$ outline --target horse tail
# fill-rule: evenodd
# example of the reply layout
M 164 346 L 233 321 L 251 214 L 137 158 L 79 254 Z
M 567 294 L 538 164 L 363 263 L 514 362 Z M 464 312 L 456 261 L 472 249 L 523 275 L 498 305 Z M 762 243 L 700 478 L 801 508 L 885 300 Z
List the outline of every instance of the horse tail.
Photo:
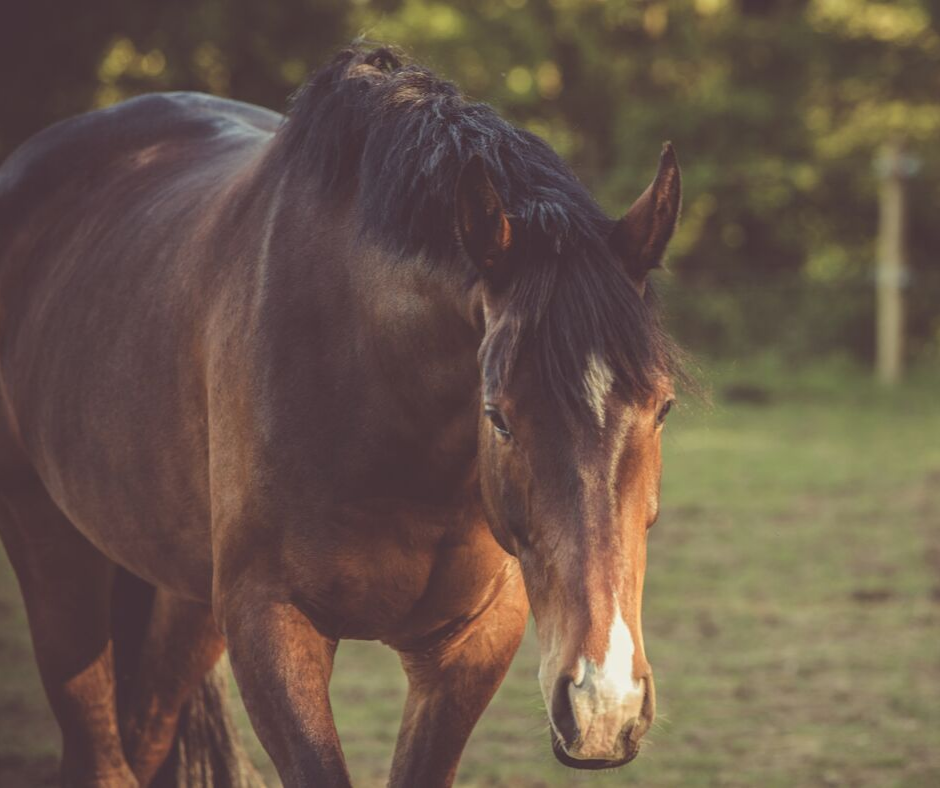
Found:
M 229 711 L 227 698 L 228 680 L 228 660 L 224 655 L 204 678 L 200 686 L 184 706 L 180 716 L 174 747 L 153 784 L 154 788 L 263 788 L 264 784 L 241 745 L 237 731 Z
M 264 784 L 241 745 L 228 705 L 228 660 L 224 654 L 186 701 L 179 716 L 174 742 L 168 755 L 152 783 L 152 788 L 264 788 Z M 126 706 L 136 679 L 138 662 L 152 612 L 156 590 L 153 586 L 118 567 L 112 597 L 112 629 L 114 645 L 117 703 L 119 711 Z

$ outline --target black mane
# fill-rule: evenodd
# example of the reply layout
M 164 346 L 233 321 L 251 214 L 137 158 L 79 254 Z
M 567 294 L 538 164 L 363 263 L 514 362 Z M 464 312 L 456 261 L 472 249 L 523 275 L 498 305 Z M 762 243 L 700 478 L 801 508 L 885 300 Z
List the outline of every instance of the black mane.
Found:
M 385 48 L 368 50 L 355 45 L 340 52 L 299 90 L 278 141 L 293 166 L 301 165 L 323 193 L 353 195 L 362 230 L 399 257 L 423 258 L 431 262 L 463 260 L 455 231 L 455 187 L 461 169 L 473 155 L 481 157 L 508 213 L 521 219 L 526 229 L 528 255 L 511 281 L 510 307 L 515 314 L 500 370 L 507 376 L 518 354 L 531 343 L 547 388 L 569 404 L 583 402 L 584 367 L 592 354 L 607 361 L 619 382 L 634 396 L 651 392 L 656 376 L 677 372 L 677 351 L 660 326 L 650 287 L 644 300 L 628 279 L 623 262 L 615 258 L 607 242 L 613 224 L 562 160 L 542 139 L 505 121 L 487 104 L 466 102 L 455 86 Z

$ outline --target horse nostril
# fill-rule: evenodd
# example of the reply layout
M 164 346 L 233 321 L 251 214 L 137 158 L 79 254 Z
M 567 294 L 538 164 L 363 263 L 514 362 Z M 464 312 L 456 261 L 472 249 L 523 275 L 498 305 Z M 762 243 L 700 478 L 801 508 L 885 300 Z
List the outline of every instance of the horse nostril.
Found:
M 634 734 L 637 729 L 637 718 L 633 718 L 624 726 L 620 737 L 626 751 L 628 752 L 634 748 Z
M 557 731 L 562 738 L 565 746 L 570 747 L 578 738 L 580 734 L 574 715 L 569 694 L 569 687 L 572 682 L 570 677 L 565 676 L 558 679 L 554 686 L 551 708 L 551 717 Z

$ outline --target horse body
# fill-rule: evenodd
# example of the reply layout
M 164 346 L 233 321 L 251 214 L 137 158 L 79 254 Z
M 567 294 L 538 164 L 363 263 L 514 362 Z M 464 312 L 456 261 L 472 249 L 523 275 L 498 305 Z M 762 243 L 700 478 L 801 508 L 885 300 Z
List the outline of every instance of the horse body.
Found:
M 252 471 L 304 487 L 289 494 L 291 518 L 297 520 L 296 551 L 321 568 L 325 587 L 310 596 L 329 595 L 331 612 L 347 598 L 340 578 L 329 578 L 329 564 L 368 567 L 378 539 L 391 557 L 401 542 L 412 552 L 388 563 L 406 578 L 429 577 L 428 557 L 455 523 L 483 524 L 478 501 L 470 492 L 476 424 L 473 402 L 474 353 L 466 354 L 462 380 L 444 368 L 467 395 L 461 424 L 451 426 L 453 449 L 437 447 L 436 457 L 395 442 L 392 420 L 408 418 L 366 372 L 402 363 L 391 356 L 431 345 L 417 336 L 372 334 L 377 324 L 336 305 L 336 283 L 349 255 L 329 253 L 330 239 L 289 228 L 308 228 L 311 218 L 287 207 L 290 183 L 257 187 L 266 174 L 261 159 L 273 119 L 224 100 L 185 95 L 147 98 L 121 106 L 112 122 L 121 128 L 121 148 L 107 146 L 108 122 L 92 129 L 86 145 L 69 136 L 70 176 L 60 176 L 35 193 L 30 182 L 16 186 L 9 199 L 30 192 L 33 213 L 15 227 L 14 251 L 4 257 L 13 286 L 0 288 L 5 304 L 3 373 L 15 432 L 54 500 L 86 537 L 117 562 L 153 583 L 207 603 L 211 601 L 210 428 L 220 475 L 227 473 L 225 454 L 273 451 Z M 336 615 L 369 639 L 391 634 L 354 623 L 364 606 L 357 600 Z M 341 299 L 372 311 L 369 294 L 349 282 Z M 398 625 L 410 605 L 405 601 L 395 610 L 372 611 L 385 627 Z M 247 323 L 217 331 L 227 308 L 241 308 Z M 339 402 L 357 401 L 355 421 L 334 423 Z M 401 404 L 428 425 L 424 403 L 410 396 Z M 410 302 L 408 331 L 430 333 Z M 267 239 L 239 232 L 239 224 L 270 227 Z M 242 478 L 239 492 L 257 496 L 260 479 Z M 326 482 L 336 467 L 343 467 L 346 491 Z M 433 500 L 394 498 L 404 486 Z M 279 384 L 301 391 L 298 401 L 271 388 Z M 373 502 L 352 496 L 357 489 L 381 492 Z M 148 316 L 160 322 L 160 332 L 139 329 Z M 326 299 L 317 279 L 335 283 Z M 364 578 L 356 583 L 366 590 L 382 586 Z M 147 187 L 140 187 L 141 167 L 149 168 Z M 387 304 L 390 300 L 387 280 L 378 292 Z M 265 192 L 282 195 L 273 210 Z M 245 205 L 244 190 L 253 191 L 255 205 Z M 42 292 L 42 309 L 36 309 L 32 292 Z M 264 379 L 267 388 L 259 392 L 251 381 Z M 20 260 L 29 260 L 29 271 L 16 271 Z M 63 250 L 78 247 L 81 253 L 70 259 Z M 401 326 L 400 314 L 391 314 L 388 323 Z M 420 579 L 409 595 L 420 597 Z M 332 429 L 353 440 L 337 441 Z M 303 498 L 317 502 L 303 511 Z M 354 336 L 365 325 L 370 334 Z
M 495 443 L 482 407 L 526 401 L 542 425 L 561 418 L 539 399 L 537 374 L 521 364 L 512 398 L 489 385 L 492 343 L 512 309 L 486 270 L 511 227 L 505 218 L 493 237 L 479 227 L 501 215 L 487 182 L 451 184 L 472 202 L 456 219 L 471 259 L 479 236 L 483 276 L 472 277 L 465 266 L 403 264 L 399 250 L 361 229 L 363 205 L 355 189 L 366 176 L 343 169 L 344 147 L 332 151 L 342 181 L 329 190 L 303 166 L 278 114 L 193 93 L 142 98 L 50 128 L 15 153 L 0 171 L 0 375 L 5 413 L 0 435 L 0 489 L 8 511 L 0 528 L 23 587 L 43 678 L 64 733 L 64 780 L 98 785 L 152 782 L 172 744 L 179 711 L 226 644 L 253 724 L 287 785 L 346 785 L 348 780 L 326 697 L 333 654 L 340 638 L 380 639 L 400 651 L 411 684 L 392 771 L 394 785 L 448 785 L 469 732 L 501 680 L 523 634 L 529 586 L 543 643 L 543 684 L 560 759 L 578 767 L 631 759 L 644 728 L 626 720 L 651 718 L 652 687 L 638 634 L 646 526 L 655 516 L 659 443 L 623 459 L 642 414 L 613 399 L 611 372 L 594 359 L 592 407 L 602 429 L 606 418 L 623 426 L 609 439 L 570 440 L 571 450 L 531 455 L 524 466 L 559 482 L 552 497 L 526 495 L 545 523 L 570 519 L 572 494 L 588 534 L 585 547 L 559 552 L 596 561 L 589 573 L 603 588 L 622 584 L 606 553 L 624 554 L 636 573 L 612 602 L 590 603 L 585 579 L 572 597 L 589 605 L 577 646 L 563 640 L 566 605 L 558 590 L 576 570 L 545 554 L 542 541 L 520 533 L 498 466 L 509 480 L 522 473 Z M 90 700 L 113 683 L 107 598 L 115 572 L 127 571 L 156 588 L 156 601 L 131 701 Z M 601 524 L 627 515 L 609 491 L 627 477 L 640 493 L 630 500 L 638 536 L 606 536 Z M 326 76 L 379 82 L 387 55 L 356 55 Z M 626 660 L 632 679 L 621 687 L 604 653 Z M 569 469 L 595 454 L 597 471 L 571 478 Z M 610 692 L 634 699 L 613 715 Z M 61 590 L 43 588 L 51 574 L 61 576 Z

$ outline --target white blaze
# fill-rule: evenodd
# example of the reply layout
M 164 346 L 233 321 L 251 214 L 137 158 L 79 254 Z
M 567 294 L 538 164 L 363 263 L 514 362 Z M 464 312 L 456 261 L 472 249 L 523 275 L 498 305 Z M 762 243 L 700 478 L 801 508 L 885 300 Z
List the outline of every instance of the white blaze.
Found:
M 641 683 L 636 681 L 633 676 L 633 660 L 635 649 L 633 638 L 620 610 L 619 603 L 615 602 L 614 614 L 610 632 L 608 649 L 601 667 L 601 674 L 615 693 L 622 697 L 638 693 L 642 701 L 643 689 Z
M 588 359 L 583 379 L 583 385 L 586 399 L 600 427 L 603 428 L 606 420 L 606 401 L 613 384 L 613 374 L 608 364 L 602 357 L 592 353 Z

